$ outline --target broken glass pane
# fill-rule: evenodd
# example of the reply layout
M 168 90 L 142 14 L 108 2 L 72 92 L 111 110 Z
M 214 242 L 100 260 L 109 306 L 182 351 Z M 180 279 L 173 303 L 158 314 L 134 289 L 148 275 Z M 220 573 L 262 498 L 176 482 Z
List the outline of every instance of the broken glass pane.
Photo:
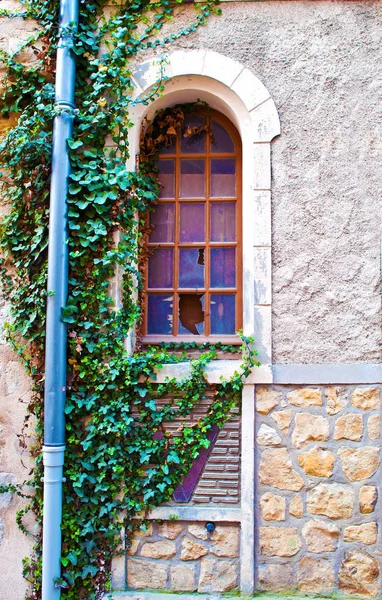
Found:
M 199 335 L 204 333 L 204 294 L 179 294 L 179 334 L 190 334 Z
M 215 153 L 218 152 L 234 152 L 234 145 L 232 139 L 230 135 L 224 127 L 215 121 L 212 121 L 212 126 L 213 142 L 211 142 L 211 152 Z
M 210 239 L 214 242 L 230 242 L 236 240 L 236 226 L 235 203 L 231 202 L 215 202 L 210 204 L 210 224 L 211 230 Z
M 158 178 L 161 189 L 159 198 L 175 198 L 175 160 L 158 160 L 158 165 L 159 171 Z
M 227 294 L 211 294 L 210 301 L 210 312 L 211 334 L 235 334 L 235 295 Z
M 235 248 L 211 248 L 211 288 L 217 288 L 236 287 L 236 275 L 235 252 Z
M 187 115 L 185 118 L 181 136 L 181 153 L 201 153 L 205 152 L 206 144 L 206 132 L 198 133 L 195 129 L 205 125 L 205 117 L 198 115 Z M 186 132 L 186 137 L 183 136 Z M 193 131 L 194 130 L 194 135 L 192 135 Z
M 181 162 L 180 189 L 180 197 L 185 198 L 205 198 L 205 161 L 197 159 L 182 159 Z
M 155 208 L 154 212 L 150 212 L 150 224 L 153 228 L 149 237 L 149 242 L 165 243 L 166 242 L 174 242 L 174 227 L 175 205 L 172 203 L 159 203 Z
M 220 159 L 211 159 L 211 197 L 231 197 L 236 195 L 236 167 L 234 158 L 224 158 Z
M 173 295 L 155 294 L 148 294 L 148 334 L 172 334 L 173 308 Z
M 184 204 L 183 202 L 180 206 L 180 242 L 205 242 L 205 203 L 190 203 Z
M 179 251 L 179 288 L 204 288 L 204 248 L 199 249 L 195 248 L 181 248 Z
M 151 288 L 173 288 L 173 258 L 174 252 L 172 248 L 155 249 L 149 259 L 149 264 L 148 287 Z

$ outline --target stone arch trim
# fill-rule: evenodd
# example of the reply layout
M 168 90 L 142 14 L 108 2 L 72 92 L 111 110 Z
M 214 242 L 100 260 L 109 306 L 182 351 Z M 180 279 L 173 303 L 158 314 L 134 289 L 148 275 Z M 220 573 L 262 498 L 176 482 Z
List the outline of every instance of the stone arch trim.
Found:
M 164 75 L 169 79 L 181 76 L 199 75 L 219 82 L 233 91 L 243 102 L 252 120 L 253 143 L 260 143 L 271 142 L 274 137 L 280 134 L 280 123 L 276 107 L 268 91 L 261 81 L 247 68 L 235 61 L 214 51 L 202 50 L 192 50 L 188 51 L 175 51 L 166 56 L 167 62 L 164 68 Z M 158 68 L 161 57 L 155 61 L 149 60 L 140 64 L 133 73 L 133 78 L 138 96 L 149 91 L 158 79 Z

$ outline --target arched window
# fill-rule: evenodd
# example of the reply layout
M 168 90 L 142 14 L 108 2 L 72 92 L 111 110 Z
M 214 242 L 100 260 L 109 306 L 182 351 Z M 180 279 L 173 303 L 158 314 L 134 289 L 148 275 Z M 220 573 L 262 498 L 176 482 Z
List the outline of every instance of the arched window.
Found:
M 183 128 L 174 139 L 172 146 L 162 148 L 158 161 L 161 192 L 159 202 L 148 219 L 152 229 L 147 242 L 150 256 L 145 273 L 144 341 L 153 342 L 177 340 L 190 341 L 216 340 L 229 343 L 236 340 L 235 333 L 242 325 L 241 179 L 241 141 L 238 132 L 229 120 L 219 113 L 210 110 L 186 116 Z M 207 131 L 193 135 L 204 124 Z

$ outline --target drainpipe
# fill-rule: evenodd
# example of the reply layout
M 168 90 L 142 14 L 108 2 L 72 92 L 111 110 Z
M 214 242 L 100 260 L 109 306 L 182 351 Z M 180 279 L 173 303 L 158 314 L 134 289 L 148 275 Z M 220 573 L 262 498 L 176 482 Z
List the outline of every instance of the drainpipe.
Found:
M 61 576 L 61 543 L 62 491 L 65 437 L 64 409 L 66 397 L 66 351 L 67 337 L 66 324 L 61 320 L 62 308 L 67 304 L 68 286 L 67 206 L 66 201 L 70 168 L 67 139 L 72 137 L 74 108 L 75 70 L 75 55 L 71 51 L 73 32 L 77 27 L 78 19 L 78 0 L 60 0 L 59 40 L 57 51 L 55 105 L 60 111 L 54 120 L 53 131 L 52 165 L 50 199 L 49 241 L 48 260 L 48 287 L 46 323 L 45 386 L 44 411 L 44 442 L 43 451 L 44 477 L 42 589 L 42 600 L 60 600 L 61 587 L 54 582 Z

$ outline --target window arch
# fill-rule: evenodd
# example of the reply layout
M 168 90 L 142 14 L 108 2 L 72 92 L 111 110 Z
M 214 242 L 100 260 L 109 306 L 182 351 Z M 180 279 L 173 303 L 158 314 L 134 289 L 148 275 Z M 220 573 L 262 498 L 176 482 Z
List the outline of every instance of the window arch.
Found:
M 229 119 L 216 111 L 205 109 L 186 115 L 182 130 L 177 133 L 171 146 L 161 148 L 158 163 L 161 192 L 158 204 L 149 216 L 150 233 L 147 240 L 149 257 L 144 276 L 145 283 L 143 341 L 157 342 L 174 339 L 188 341 L 218 340 L 230 343 L 236 341 L 235 332 L 242 327 L 242 294 L 241 169 L 241 138 Z

